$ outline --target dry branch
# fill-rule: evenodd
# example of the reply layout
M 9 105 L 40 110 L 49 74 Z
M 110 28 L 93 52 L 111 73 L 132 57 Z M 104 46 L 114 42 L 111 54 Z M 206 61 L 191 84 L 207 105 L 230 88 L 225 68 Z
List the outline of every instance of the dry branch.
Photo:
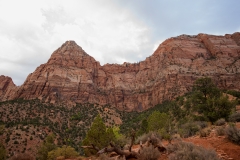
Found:
M 97 147 L 93 144 L 90 145 L 92 146 L 81 146 L 81 148 L 88 149 L 93 149 L 97 151 L 99 151 L 99 148 Z
M 96 147 L 95 145 L 91 144 L 91 146 L 82 146 L 82 148 L 91 149 L 92 149 L 96 150 L 98 155 L 100 154 L 107 153 L 115 152 L 117 154 L 121 156 L 125 156 L 126 159 L 130 158 L 134 158 L 139 159 L 140 157 L 140 153 L 145 147 L 149 147 L 151 144 L 154 148 L 158 148 L 159 153 L 160 152 L 162 152 L 166 151 L 166 149 L 162 144 L 158 138 L 153 135 L 152 135 L 143 145 L 141 141 L 140 144 L 140 148 L 138 152 L 132 151 L 132 147 L 135 140 L 135 133 L 133 130 L 131 133 L 131 143 L 129 149 L 130 150 L 123 150 L 117 147 L 112 143 L 110 143 L 110 147 L 106 147 L 101 149 L 101 150 Z

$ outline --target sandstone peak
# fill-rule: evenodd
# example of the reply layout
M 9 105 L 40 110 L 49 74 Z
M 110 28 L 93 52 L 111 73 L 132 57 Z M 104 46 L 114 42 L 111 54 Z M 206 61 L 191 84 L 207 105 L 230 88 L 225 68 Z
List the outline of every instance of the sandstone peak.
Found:
M 63 66 L 82 67 L 83 64 L 86 59 L 91 59 L 91 61 L 95 61 L 92 57 L 85 52 L 75 41 L 66 41 L 64 44 L 55 51 L 53 53 L 50 58 L 48 62 L 48 64 L 59 65 Z
M 0 93 L 0 100 L 8 100 L 18 98 L 33 99 L 37 98 L 47 102 L 56 103 L 64 103 L 72 105 L 76 103 L 95 103 L 103 105 L 109 104 L 121 110 L 125 110 L 130 111 L 135 110 L 140 111 L 151 107 L 164 101 L 173 99 L 191 90 L 192 85 L 197 78 L 206 76 L 211 77 L 220 88 L 225 89 L 229 89 L 240 90 L 240 32 L 223 36 L 218 36 L 203 34 L 199 34 L 194 36 L 184 35 L 167 39 L 157 49 L 152 56 L 148 57 L 145 61 L 133 64 L 129 63 L 124 63 L 123 65 L 113 64 L 108 64 L 101 66 L 95 59 L 90 56 L 79 46 L 73 41 L 67 41 L 61 47 L 54 51 L 47 63 L 40 66 L 31 74 L 27 78 L 24 84 L 11 92 Z
M 66 42 L 62 44 L 62 46 L 57 49 L 53 54 L 70 55 L 68 54 L 74 55 L 75 53 L 75 56 L 89 56 L 76 42 L 71 40 L 72 41 L 66 41 Z
M 69 40 L 67 41 L 62 45 L 77 45 L 77 43 L 73 40 Z

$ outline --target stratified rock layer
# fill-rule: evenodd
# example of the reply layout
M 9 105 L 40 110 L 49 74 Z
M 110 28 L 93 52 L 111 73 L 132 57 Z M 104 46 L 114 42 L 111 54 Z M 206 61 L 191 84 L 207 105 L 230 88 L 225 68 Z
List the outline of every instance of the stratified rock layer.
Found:
M 1 75 L 0 78 L 0 100 L 4 100 L 9 99 L 9 96 L 13 94 L 17 88 L 15 84 L 13 82 L 11 78 L 6 76 Z
M 201 34 L 194 36 L 182 35 L 177 37 L 168 39 L 162 43 L 154 53 L 144 61 L 137 63 L 125 63 L 121 65 L 115 64 L 107 64 L 102 66 L 73 41 L 68 41 L 64 44 L 52 54 L 48 62 L 39 66 L 34 72 L 29 75 L 23 85 L 13 90 L 14 86 L 10 87 L 12 91 L 6 91 L 6 86 L 7 82 L 0 81 L 1 86 L 4 86 L 0 93 L 1 100 L 6 100 L 19 98 L 30 99 L 38 98 L 53 103 L 65 103 L 71 105 L 78 103 L 89 103 L 108 104 L 113 105 L 121 110 L 131 111 L 134 110 L 141 111 L 151 107 L 164 101 L 173 99 L 191 90 L 194 81 L 198 78 L 205 76 L 211 77 L 220 88 L 228 89 L 240 90 L 240 33 L 235 33 L 231 35 L 219 36 Z

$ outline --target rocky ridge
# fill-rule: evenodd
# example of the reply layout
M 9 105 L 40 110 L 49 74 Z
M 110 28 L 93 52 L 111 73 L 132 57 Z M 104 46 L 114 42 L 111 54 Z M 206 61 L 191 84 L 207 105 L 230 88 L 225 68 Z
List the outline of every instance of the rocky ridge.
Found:
M 173 99 L 191 90 L 192 85 L 195 80 L 200 77 L 207 76 L 213 78 L 218 87 L 225 89 L 240 90 L 240 32 L 232 34 L 227 34 L 223 36 L 219 36 L 203 34 L 199 34 L 195 36 L 183 35 L 165 40 L 150 57 L 147 57 L 144 61 L 137 63 L 109 64 L 101 66 L 99 62 L 89 55 L 73 41 L 67 41 L 61 47 L 54 51 L 47 63 L 41 65 L 32 73 L 28 76 L 23 85 L 16 87 L 10 77 L 0 76 L 0 101 L 10 100 L 18 98 L 31 99 L 37 98 L 46 102 L 57 103 L 63 103 L 73 105 L 76 103 L 90 103 L 103 105 L 109 104 L 121 110 L 132 111 L 132 110 L 141 111 L 151 107 L 164 101 Z
M 0 100 L 4 99 L 3 100 L 10 98 L 7 96 L 10 95 L 11 95 L 13 91 L 14 92 L 17 88 L 16 85 L 15 85 L 10 77 L 1 75 L 0 78 Z

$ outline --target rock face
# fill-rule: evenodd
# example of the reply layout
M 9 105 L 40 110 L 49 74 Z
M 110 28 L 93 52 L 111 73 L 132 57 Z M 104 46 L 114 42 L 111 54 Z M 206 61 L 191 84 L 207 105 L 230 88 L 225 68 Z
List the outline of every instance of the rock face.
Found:
M 11 78 L 6 76 L 1 75 L 0 78 L 0 100 L 5 100 L 9 99 L 9 98 L 14 92 L 17 88 L 15 84 L 13 82 Z
M 119 109 L 129 111 L 135 110 L 140 111 L 144 110 L 164 101 L 173 99 L 191 90 L 193 82 L 198 78 L 205 76 L 211 77 L 220 88 L 240 90 L 240 33 L 235 33 L 231 35 L 219 36 L 200 34 L 194 36 L 182 35 L 177 37 L 168 39 L 162 43 L 154 53 L 144 61 L 137 63 L 125 63 L 121 65 L 115 64 L 107 64 L 102 66 L 73 41 L 68 41 L 64 44 L 52 54 L 48 62 L 39 66 L 34 72 L 29 75 L 23 85 L 17 88 L 11 81 L 7 82 L 6 78 L 0 78 L 1 87 L 0 100 L 6 100 L 19 98 L 30 99 L 38 98 L 53 103 L 65 103 L 71 105 L 78 103 L 97 103 L 102 105 L 107 104 L 113 105 Z

